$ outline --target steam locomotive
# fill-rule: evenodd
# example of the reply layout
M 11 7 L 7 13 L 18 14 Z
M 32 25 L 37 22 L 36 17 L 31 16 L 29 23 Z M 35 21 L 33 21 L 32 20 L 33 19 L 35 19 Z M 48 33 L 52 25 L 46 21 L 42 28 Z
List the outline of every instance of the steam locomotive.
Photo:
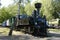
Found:
M 12 32 L 14 28 L 18 30 L 21 30 L 25 32 L 25 33 L 29 33 L 34 35 L 37 36 L 35 35 L 42 36 L 46 36 L 47 34 L 47 28 L 48 26 L 46 20 L 46 16 L 42 17 L 44 18 L 41 17 L 39 12 L 41 7 L 41 3 L 36 3 L 35 6 L 36 10 L 33 11 L 32 16 L 27 16 L 26 14 L 20 15 L 16 16 L 18 17 L 13 17 L 9 19 L 9 25 L 11 28 L 10 27 L 11 31 L 10 29 L 9 35 L 12 35 Z

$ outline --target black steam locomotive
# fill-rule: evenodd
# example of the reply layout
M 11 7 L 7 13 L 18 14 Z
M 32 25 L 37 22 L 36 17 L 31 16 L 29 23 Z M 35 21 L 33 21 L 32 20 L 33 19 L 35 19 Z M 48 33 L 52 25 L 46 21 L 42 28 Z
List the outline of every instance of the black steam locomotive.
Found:
M 11 31 L 10 29 L 9 35 L 12 35 L 12 32 L 15 27 L 17 30 L 22 30 L 26 33 L 29 33 L 35 35 L 42 36 L 46 36 L 47 34 L 47 28 L 48 26 L 46 20 L 46 16 L 42 17 L 44 18 L 41 17 L 39 12 L 41 7 L 41 3 L 36 3 L 35 6 L 36 10 L 34 10 L 32 16 L 22 15 L 18 15 L 18 17 L 14 17 L 10 19 L 12 20 L 11 23 L 10 27 L 11 25 Z

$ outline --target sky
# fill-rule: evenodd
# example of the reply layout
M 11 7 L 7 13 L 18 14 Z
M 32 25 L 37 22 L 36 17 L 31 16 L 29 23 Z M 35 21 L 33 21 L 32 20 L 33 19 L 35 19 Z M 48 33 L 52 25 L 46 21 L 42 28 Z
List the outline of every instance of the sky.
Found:
M 2 3 L 1 7 L 4 7 L 2 6 L 6 7 L 10 4 L 13 4 L 13 0 L 1 0 L 1 5 Z
M 0 4 L 1 3 L 2 4 L 1 7 L 6 7 L 11 4 L 13 4 L 13 0 L 1 0 Z M 32 3 L 35 1 L 36 0 L 33 0 Z

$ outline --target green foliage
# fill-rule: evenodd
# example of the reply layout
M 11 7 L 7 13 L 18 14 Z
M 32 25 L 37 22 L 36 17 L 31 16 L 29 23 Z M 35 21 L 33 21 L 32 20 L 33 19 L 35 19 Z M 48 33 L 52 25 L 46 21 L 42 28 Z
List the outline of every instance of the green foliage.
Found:
M 20 5 L 20 14 L 26 13 L 27 15 L 31 15 L 34 9 L 35 9 L 34 4 L 38 2 L 43 4 L 42 5 L 40 12 L 40 16 L 46 15 L 47 20 L 50 20 L 55 18 L 59 18 L 59 14 L 58 16 L 57 12 L 60 12 L 60 0 L 36 0 L 32 5 L 30 1 L 31 0 L 25 0 L 25 2 L 22 1 Z M 4 7 L 0 9 L 0 22 L 4 22 L 3 21 L 8 19 L 12 17 L 17 15 L 18 13 L 18 1 L 16 0 L 13 1 L 17 4 L 13 5 L 11 5 L 7 7 Z M 23 2 L 24 4 L 22 4 Z M 23 5 L 25 4 L 25 6 Z M 27 2 L 26 3 L 26 1 L 27 1 Z
M 52 4 L 52 0 L 41 0 L 42 6 L 41 10 L 43 13 L 43 15 L 46 15 L 47 20 L 54 18 L 52 15 L 54 11 Z
M 0 21 L 1 23 L 6 20 L 12 17 L 17 15 L 18 9 L 17 11 L 18 6 L 16 5 L 11 6 L 13 5 L 9 5 L 8 7 L 4 7 L 0 9 Z
M 25 13 L 26 11 L 27 15 L 31 15 L 31 14 L 34 9 L 34 8 L 29 2 L 25 7 Z
M 55 0 L 55 2 L 54 0 L 52 5 L 54 8 L 54 14 L 53 15 L 55 18 L 59 18 L 60 15 L 57 13 L 60 13 L 60 0 Z
M 10 7 L 9 5 L 7 9 L 10 15 L 11 13 L 13 16 L 17 15 L 18 11 L 18 5 L 14 5 L 12 6 L 11 4 Z
M 12 17 L 12 14 L 8 14 L 10 13 L 5 9 L 7 8 L 2 8 L 0 11 L 0 22 L 2 22 L 6 20 L 11 17 Z

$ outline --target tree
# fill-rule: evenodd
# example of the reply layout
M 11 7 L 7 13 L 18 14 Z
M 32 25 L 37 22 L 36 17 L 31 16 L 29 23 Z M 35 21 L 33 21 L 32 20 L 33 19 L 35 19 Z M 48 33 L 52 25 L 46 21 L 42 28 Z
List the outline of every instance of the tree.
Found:
M 35 9 L 34 6 L 32 6 L 29 2 L 25 7 L 25 13 L 26 11 L 27 15 L 31 15 L 34 9 Z
M 46 15 L 46 18 L 49 20 L 54 18 L 54 16 L 52 14 L 54 13 L 54 9 L 52 5 L 52 0 L 41 0 L 42 6 L 41 11 L 43 11 L 43 15 Z
M 54 0 L 52 5 L 54 8 L 54 12 L 53 16 L 56 18 L 59 18 L 60 14 L 59 16 L 60 12 L 60 0 Z
M 19 8 L 18 6 L 18 15 L 20 12 L 20 15 L 24 13 L 26 13 L 24 9 L 25 9 L 25 5 L 31 1 L 29 0 L 17 0 L 19 1 L 15 0 L 13 1 L 18 4 Z
M 2 22 L 12 17 L 12 14 L 8 14 L 10 13 L 5 9 L 7 8 L 4 8 L 0 9 L 0 22 Z

